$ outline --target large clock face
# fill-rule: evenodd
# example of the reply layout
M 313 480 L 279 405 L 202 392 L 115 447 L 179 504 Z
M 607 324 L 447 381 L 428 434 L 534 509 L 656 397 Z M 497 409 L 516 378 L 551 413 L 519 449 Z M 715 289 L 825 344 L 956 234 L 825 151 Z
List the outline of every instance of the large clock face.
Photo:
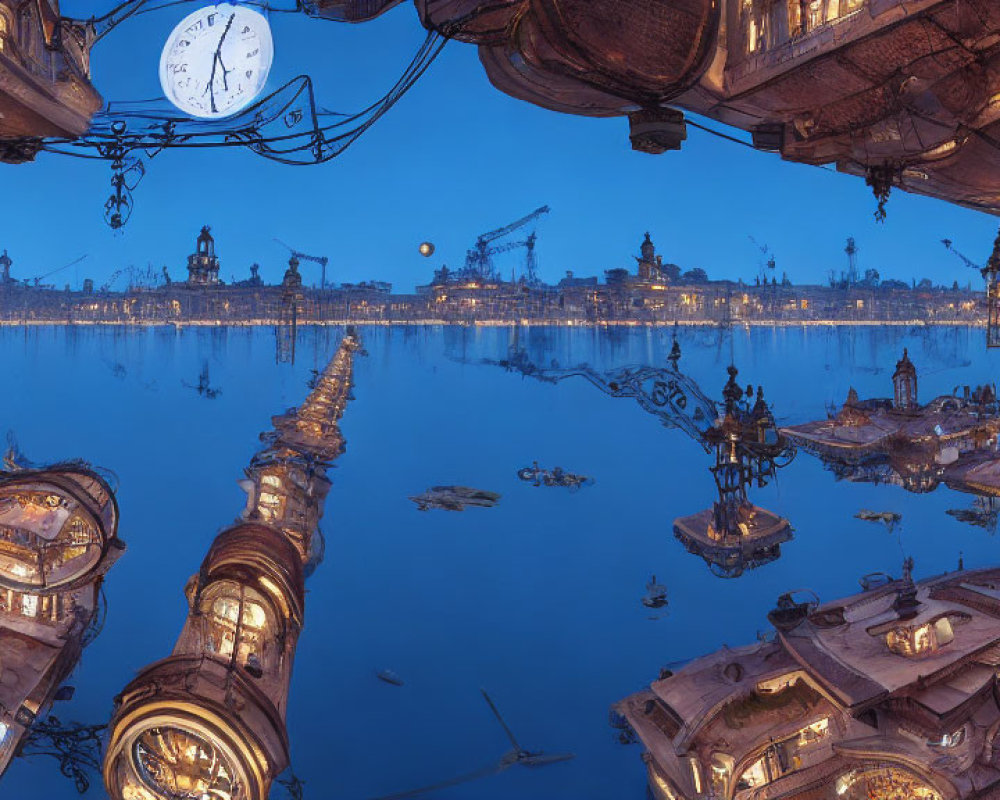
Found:
M 208 119 L 218 119 L 236 114 L 254 101 L 264 88 L 273 59 L 273 41 L 266 17 L 251 8 L 224 3 L 203 7 L 183 19 L 169 37 L 161 55 L 160 66 L 160 80 L 165 96 L 178 108 L 191 116 Z

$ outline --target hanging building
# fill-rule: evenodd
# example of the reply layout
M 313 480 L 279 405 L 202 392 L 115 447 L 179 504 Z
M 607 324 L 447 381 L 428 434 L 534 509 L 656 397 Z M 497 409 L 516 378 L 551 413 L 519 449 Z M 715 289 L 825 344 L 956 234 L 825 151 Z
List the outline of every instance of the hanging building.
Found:
M 369 20 L 399 4 L 404 0 L 303 0 L 302 6 L 306 14 L 335 21 L 348 22 L 361 22 Z
M 881 199 L 894 187 L 997 213 L 1000 207 L 1000 5 L 994 0 L 414 0 L 423 25 L 479 47 L 479 58 L 493 86 L 512 96 L 552 110 L 596 117 L 628 116 L 632 147 L 652 154 L 680 148 L 687 137 L 685 110 L 746 131 L 757 149 L 779 153 L 784 159 L 811 165 L 834 165 L 842 171 L 864 177 Z
M 1000 570 L 960 571 L 914 583 L 911 560 L 906 560 L 902 579 L 866 575 L 863 593 L 824 604 L 783 595 L 769 617 L 776 630 L 753 645 L 723 649 L 689 663 L 675 673 L 667 670 L 648 688 L 617 704 L 618 723 L 632 730 L 644 746 L 650 796 L 655 800 L 964 800 L 1000 798 Z
M 266 800 L 274 778 L 290 764 L 285 717 L 294 653 L 304 621 L 304 580 L 322 556 L 322 540 L 318 526 L 330 482 L 325 472 L 346 446 L 337 424 L 350 397 L 353 356 L 359 345 L 350 332 L 302 405 L 273 418 L 273 430 L 261 435 L 263 446 L 245 471 L 246 506 L 239 520 L 216 537 L 199 571 L 186 585 L 189 614 L 172 654 L 144 669 L 122 692 L 111 724 L 104 764 L 104 782 L 112 800 L 175 800 L 179 798 L 211 798 L 215 800 Z
M 38 150 L 40 137 L 75 137 L 87 132 L 92 117 L 101 107 L 102 99 L 90 82 L 90 50 L 94 37 L 93 25 L 61 18 L 58 0 L 0 0 L 0 160 L 15 163 L 33 159 Z
M 35 721 L 48 710 L 61 686 L 75 668 L 86 645 L 96 636 L 103 618 L 99 612 L 101 587 L 106 573 L 124 551 L 124 544 L 117 538 L 118 508 L 112 488 L 99 474 L 83 464 L 73 462 L 42 469 L 17 468 L 0 471 L 0 776 L 6 770 Z

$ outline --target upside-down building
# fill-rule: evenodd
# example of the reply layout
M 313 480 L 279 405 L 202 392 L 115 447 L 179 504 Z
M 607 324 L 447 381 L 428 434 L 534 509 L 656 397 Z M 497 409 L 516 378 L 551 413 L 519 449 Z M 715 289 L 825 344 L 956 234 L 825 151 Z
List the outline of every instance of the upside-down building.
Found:
M 618 704 L 617 710 L 644 745 L 651 797 L 660 800 L 995 800 L 1000 796 L 1000 683 L 1000 570 L 960 571 L 914 583 L 910 575 L 911 561 L 906 562 L 902 579 L 865 580 L 863 593 L 821 605 L 782 597 L 769 617 L 777 632 L 753 645 L 720 651 L 696 660 Z
M 106 573 L 126 549 L 117 535 L 118 505 L 109 483 L 97 472 L 78 461 L 45 468 L 14 468 L 0 471 L 0 775 L 6 770 L 34 723 L 47 711 L 101 624 L 101 587 Z
M 216 537 L 197 574 L 186 585 L 189 614 L 171 655 L 143 669 L 119 696 L 104 761 L 104 782 L 113 800 L 175 800 L 181 798 L 224 800 L 266 800 L 274 778 L 290 764 L 285 715 L 296 644 L 304 622 L 304 579 L 323 554 L 318 526 L 330 482 L 325 472 L 345 448 L 338 422 L 350 397 L 353 358 L 359 342 L 350 332 L 302 405 L 273 418 L 273 430 L 261 435 L 263 446 L 246 469 L 241 485 L 247 492 L 247 504 L 237 522 Z
M 1000 207 L 1000 6 L 994 0 L 414 0 L 423 25 L 479 47 L 479 57 L 491 82 L 504 93 L 552 110 L 595 117 L 628 116 L 633 147 L 650 153 L 679 148 L 686 137 L 685 110 L 747 131 L 757 149 L 779 153 L 787 160 L 815 165 L 834 164 L 839 170 L 865 177 L 879 195 L 895 187 L 998 213 Z M 312 4 L 363 19 L 397 4 L 387 0 L 317 0 Z

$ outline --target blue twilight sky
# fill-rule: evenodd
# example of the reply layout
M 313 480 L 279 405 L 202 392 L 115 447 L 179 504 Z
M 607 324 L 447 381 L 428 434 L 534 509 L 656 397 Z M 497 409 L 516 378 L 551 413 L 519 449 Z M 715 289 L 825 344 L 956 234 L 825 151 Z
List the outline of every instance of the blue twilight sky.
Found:
M 938 244 L 946 236 L 976 261 L 987 258 L 998 223 L 992 217 L 927 199 L 894 194 L 884 226 L 873 222 L 874 200 L 862 180 L 780 160 L 692 129 L 682 152 L 651 156 L 630 151 L 625 119 L 600 120 L 557 114 L 508 98 L 489 85 L 473 47 L 452 42 L 408 96 L 340 158 L 323 166 L 283 167 L 244 151 L 171 151 L 147 162 L 147 174 L 136 193 L 136 211 L 123 232 L 113 232 L 103 223 L 102 204 L 109 191 L 110 171 L 102 164 L 43 154 L 35 164 L 2 167 L 5 210 L 0 246 L 9 249 L 18 278 L 46 273 L 86 253 L 90 257 L 52 279 L 59 286 L 93 276 L 99 284 L 120 267 L 166 266 L 179 278 L 200 226 L 210 224 L 217 239 L 224 280 L 247 276 L 250 263 L 260 262 L 265 280 L 278 281 L 288 256 L 274 236 L 303 251 L 331 257 L 329 280 L 384 279 L 404 291 L 427 280 L 433 266 L 459 266 L 474 237 L 549 203 L 553 212 L 538 224 L 540 274 L 552 282 L 569 270 L 588 275 L 631 264 L 643 232 L 649 229 L 664 259 L 720 277 L 753 279 L 762 258 L 749 236 L 770 247 L 793 282 L 819 282 L 845 266 L 844 241 L 853 234 L 861 248 L 860 266 L 877 268 L 884 277 L 930 277 L 937 282 L 978 278 Z M 270 89 L 299 73 L 312 75 L 321 106 L 348 112 L 367 106 L 394 82 L 425 36 L 411 4 L 404 4 L 376 21 L 356 27 L 290 14 L 272 14 L 276 54 Z M 158 58 L 169 30 L 197 5 L 190 2 L 125 22 L 97 46 L 93 54 L 94 81 L 106 99 L 129 100 L 159 96 Z M 82 18 L 111 8 L 111 0 L 63 0 L 63 14 Z M 433 240 L 438 252 L 428 261 L 417 254 L 418 243 Z M 497 263 L 506 271 L 519 262 L 515 255 Z

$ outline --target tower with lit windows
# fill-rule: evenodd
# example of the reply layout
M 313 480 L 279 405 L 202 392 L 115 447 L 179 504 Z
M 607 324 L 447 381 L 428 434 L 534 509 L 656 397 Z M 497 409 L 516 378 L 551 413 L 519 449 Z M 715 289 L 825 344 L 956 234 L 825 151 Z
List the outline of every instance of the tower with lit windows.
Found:
M 647 232 L 640 247 L 640 257 L 636 257 L 637 265 L 637 272 L 640 280 L 649 281 L 658 281 L 662 279 L 662 256 L 656 255 L 655 247 L 651 240 L 650 234 Z
M 118 507 L 112 489 L 101 475 L 81 463 L 73 463 L 42 469 L 11 467 L 0 471 L 0 776 L 4 772 L 36 720 L 48 710 L 63 682 L 75 668 L 84 649 L 100 627 L 100 591 L 105 574 L 124 551 L 124 545 L 117 537 Z
M 349 333 L 302 406 L 273 418 L 273 430 L 262 435 L 263 446 L 244 472 L 247 504 L 238 521 L 215 539 L 197 574 L 187 583 L 188 616 L 172 655 L 145 668 L 122 692 L 111 724 L 103 778 L 113 800 L 173 800 L 189 798 L 220 800 L 266 800 L 273 779 L 290 764 L 285 714 L 296 643 L 304 622 L 304 579 L 321 557 L 322 544 L 318 529 L 323 503 L 331 485 L 325 471 L 345 447 L 338 423 L 349 398 L 356 337 Z
M 203 226 L 197 239 L 195 253 L 188 256 L 188 286 L 207 286 L 220 285 L 219 273 L 220 263 L 216 255 L 214 238 L 211 234 L 209 226 Z

